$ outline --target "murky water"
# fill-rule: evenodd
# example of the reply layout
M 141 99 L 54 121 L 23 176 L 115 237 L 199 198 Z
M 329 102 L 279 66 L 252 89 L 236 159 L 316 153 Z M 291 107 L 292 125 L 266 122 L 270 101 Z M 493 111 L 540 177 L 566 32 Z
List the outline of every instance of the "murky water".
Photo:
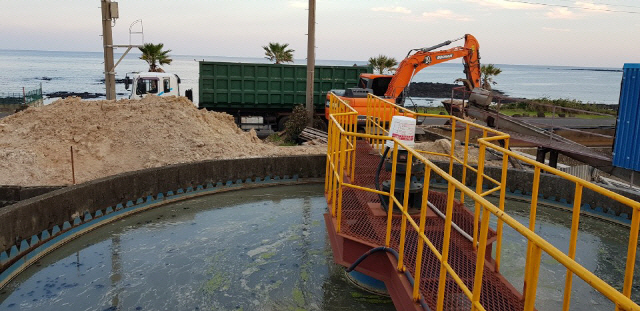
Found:
M 591 217 L 581 216 L 580 221 L 576 254 L 576 261 L 584 267 L 620 291 L 623 287 L 629 232 L 629 228 Z M 536 309 L 541 310 L 561 310 L 566 276 L 566 268 L 550 256 L 543 252 L 537 290 Z M 535 232 L 567 255 L 569 247 L 572 213 L 544 206 L 538 206 Z M 504 230 L 502 254 L 501 273 L 519 290 L 523 289 L 524 272 L 526 248 L 526 239 L 510 227 L 505 225 Z M 571 310 L 613 310 L 615 307 L 609 300 L 574 274 L 571 298 Z M 510 200 L 506 203 L 505 209 L 509 215 L 528 227 L 530 207 L 530 202 Z M 640 260 L 636 260 L 632 298 L 636 303 L 640 303 Z M 492 216 L 492 228 L 496 228 L 496 218 Z M 497 204 L 495 198 L 489 199 Z
M 0 310 L 197 310 L 395 310 L 390 300 L 373 296 L 359 290 L 345 280 L 342 267 L 333 264 L 322 215 L 326 209 L 322 185 L 309 185 L 259 189 L 219 194 L 168 205 L 109 224 L 73 241 L 44 258 L 26 271 L 0 292 Z M 622 287 L 629 229 L 591 218 L 581 217 L 577 262 L 617 288 Z M 538 310 L 560 310 L 566 270 L 547 254 L 542 259 L 536 306 Z M 535 231 L 564 252 L 569 248 L 571 213 L 540 206 Z M 523 238 L 509 227 L 505 227 L 501 271 L 517 289 L 522 289 L 526 244 Z M 612 310 L 614 305 L 574 275 L 571 310 Z M 522 223 L 528 224 L 529 203 L 509 201 L 505 210 Z M 637 271 L 633 297 L 634 301 L 640 301 L 640 277 Z
M 324 310 L 395 310 L 390 299 L 380 298 L 361 291 L 349 284 L 344 277 L 344 269 L 334 264 L 322 215 L 326 209 L 322 185 L 308 185 L 270 188 L 218 194 L 160 207 L 110 224 L 75 240 L 47 256 L 22 274 L 0 293 L 0 310 Z

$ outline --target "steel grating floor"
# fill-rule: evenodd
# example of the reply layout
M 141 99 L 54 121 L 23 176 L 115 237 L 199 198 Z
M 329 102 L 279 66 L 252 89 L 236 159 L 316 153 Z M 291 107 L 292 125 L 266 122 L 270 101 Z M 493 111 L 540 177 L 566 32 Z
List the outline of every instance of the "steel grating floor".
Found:
M 376 194 L 351 188 L 343 187 L 343 196 L 341 233 L 348 236 L 378 245 L 384 245 L 386 233 L 386 216 L 375 216 L 368 203 L 379 203 L 380 199 Z M 481 302 L 486 310 L 523 310 L 523 301 L 519 293 L 498 273 L 485 264 L 481 297 Z M 451 233 L 451 244 L 449 248 L 449 262 L 469 289 L 473 290 L 476 254 L 472 247 L 472 243 L 452 228 Z M 357 141 L 354 184 L 374 189 L 374 178 L 381 156 L 364 141 Z M 440 263 L 425 244 L 422 264 L 423 268 L 420 287 L 422 295 L 430 307 L 435 311 L 437 300 L 438 281 L 440 270 Z M 444 310 L 469 310 L 471 306 L 469 300 L 449 275 L 446 284 Z M 444 220 L 439 217 L 428 217 L 426 221 L 425 234 L 441 253 L 444 233 Z M 453 219 L 456 224 L 471 236 L 473 228 L 473 214 L 457 200 L 454 203 Z M 406 235 L 405 252 L 405 266 L 414 275 L 418 236 L 411 227 Z M 392 223 L 391 247 L 399 250 L 401 217 L 394 215 Z M 444 212 L 446 208 L 446 193 L 429 191 L 429 201 Z M 379 182 L 390 179 L 390 173 L 382 170 Z M 489 239 L 495 238 L 495 232 L 490 230 Z M 419 215 L 413 217 L 419 224 Z

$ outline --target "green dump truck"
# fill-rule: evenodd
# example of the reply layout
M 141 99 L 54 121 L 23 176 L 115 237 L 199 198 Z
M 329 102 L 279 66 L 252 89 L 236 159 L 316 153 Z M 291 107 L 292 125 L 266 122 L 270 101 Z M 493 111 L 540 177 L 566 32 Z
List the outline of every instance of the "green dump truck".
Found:
M 295 105 L 306 103 L 306 87 L 307 67 L 302 65 L 239 63 L 202 61 L 199 64 L 199 107 L 204 109 L 225 112 L 235 117 L 237 123 L 244 129 L 253 128 L 259 131 L 282 130 L 286 121 Z M 360 74 L 373 71 L 369 66 L 315 66 L 314 85 L 314 105 L 318 116 L 324 118 L 324 110 L 327 92 L 332 89 L 347 89 L 357 85 Z

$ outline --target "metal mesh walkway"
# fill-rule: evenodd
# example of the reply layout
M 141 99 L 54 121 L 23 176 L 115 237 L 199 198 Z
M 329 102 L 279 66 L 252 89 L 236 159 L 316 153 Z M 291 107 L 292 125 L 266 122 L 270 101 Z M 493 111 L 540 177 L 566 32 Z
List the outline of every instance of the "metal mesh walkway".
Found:
M 378 195 L 370 192 L 344 187 L 343 192 L 342 219 L 341 234 L 377 245 L 385 245 L 387 216 L 382 216 L 371 211 L 370 203 L 380 203 Z M 481 300 L 482 305 L 488 310 L 523 310 L 523 301 L 518 293 L 499 273 L 494 272 L 491 264 L 485 264 Z M 451 243 L 449 251 L 449 263 L 469 288 L 473 288 L 476 259 L 476 254 L 470 241 L 456 231 L 451 230 Z M 369 188 L 374 188 L 374 178 L 380 157 L 365 141 L 357 141 L 354 184 Z M 429 249 L 425 248 L 422 264 L 423 268 L 420 283 L 421 294 L 432 309 L 436 309 L 440 261 Z M 470 302 L 454 280 L 449 276 L 446 283 L 444 310 L 470 310 L 471 306 Z M 444 236 L 444 220 L 438 216 L 426 218 L 425 234 L 441 253 Z M 458 200 L 454 201 L 453 220 L 462 230 L 471 235 L 473 230 L 473 215 Z M 418 241 L 418 234 L 411 229 L 406 236 L 404 260 L 407 269 L 414 275 Z M 390 247 L 399 250 L 401 221 L 401 216 L 393 215 L 392 230 Z M 446 211 L 447 195 L 443 192 L 429 191 L 429 201 L 442 211 Z M 381 181 L 390 178 L 390 173 L 383 170 L 380 177 Z M 490 230 L 488 238 L 492 240 L 496 233 Z M 414 220 L 419 223 L 419 216 L 415 215 Z

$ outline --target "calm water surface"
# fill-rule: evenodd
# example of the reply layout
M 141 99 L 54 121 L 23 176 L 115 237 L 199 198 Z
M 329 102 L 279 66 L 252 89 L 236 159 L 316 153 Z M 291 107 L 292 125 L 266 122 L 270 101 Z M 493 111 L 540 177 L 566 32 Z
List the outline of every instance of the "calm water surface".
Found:
M 395 310 L 390 300 L 372 296 L 355 288 L 344 279 L 344 268 L 334 265 L 322 215 L 326 209 L 322 185 L 309 185 L 260 189 L 218 194 L 164 206 L 109 224 L 71 242 L 39 261 L 0 292 L 0 310 L 297 310 Z M 576 258 L 579 263 L 618 289 L 622 286 L 628 236 L 628 228 L 582 216 Z M 550 257 L 543 254 L 536 303 L 537 310 L 560 310 L 566 269 Z M 571 219 L 571 213 L 546 207 L 539 207 L 535 231 L 564 252 L 568 250 Z M 522 289 L 526 243 L 518 233 L 505 225 L 501 272 L 518 289 Z M 574 276 L 571 310 L 612 310 L 612 303 Z M 528 225 L 529 204 L 510 200 L 505 209 L 518 221 Z M 634 301 L 640 301 L 637 271 L 633 296 Z
M 390 300 L 373 296 L 352 286 L 344 278 L 344 268 L 334 265 L 322 216 L 326 208 L 322 185 L 271 188 L 219 194 L 169 205 L 136 215 L 98 229 L 59 249 L 30 268 L 0 293 L 0 310 L 301 310 L 395 310 Z

